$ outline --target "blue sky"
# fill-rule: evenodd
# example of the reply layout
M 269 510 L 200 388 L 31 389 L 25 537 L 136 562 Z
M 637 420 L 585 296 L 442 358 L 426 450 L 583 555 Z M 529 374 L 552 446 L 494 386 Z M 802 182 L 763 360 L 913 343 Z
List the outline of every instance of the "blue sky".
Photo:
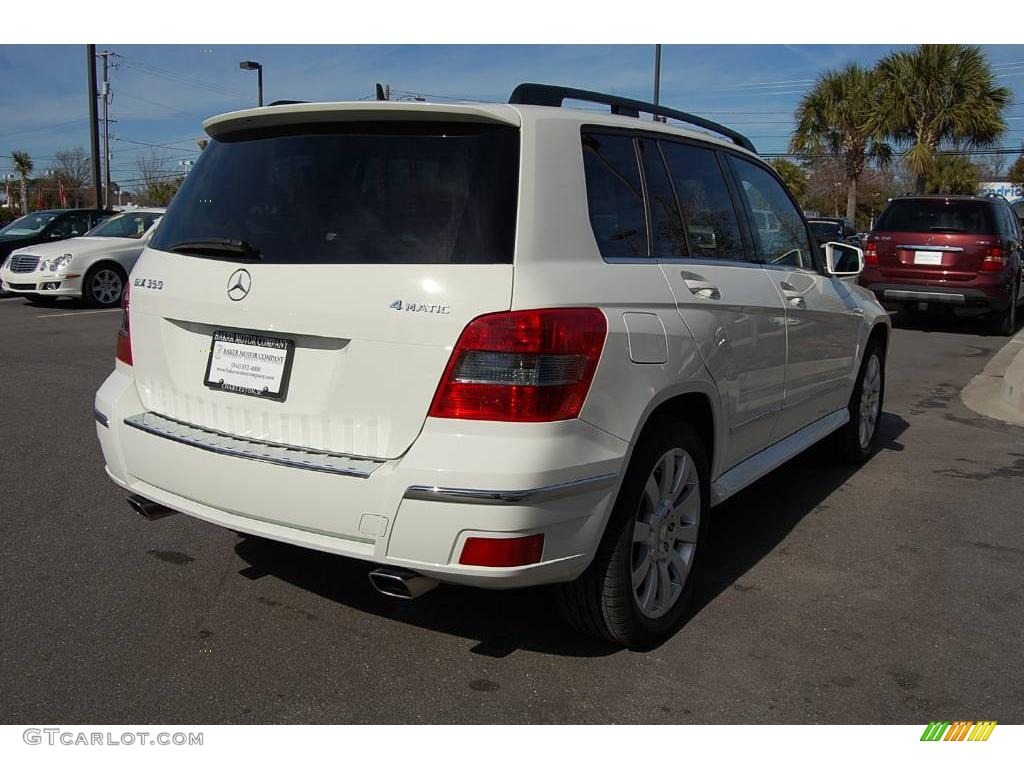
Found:
M 517 82 L 530 81 L 564 84 L 650 100 L 652 93 L 653 45 L 456 45 L 233 45 L 206 47 L 187 45 L 97 45 L 98 50 L 109 48 L 122 56 L 111 76 L 113 92 L 113 179 L 126 182 L 139 177 L 135 165 L 138 155 L 156 151 L 169 167 L 195 155 L 203 117 L 256 104 L 256 74 L 238 69 L 240 59 L 254 59 L 265 64 L 265 99 L 346 100 L 372 97 L 374 82 L 389 83 L 396 95 L 411 94 L 504 102 Z M 762 152 L 783 151 L 787 144 L 793 108 L 821 70 L 855 61 L 869 66 L 896 46 L 878 45 L 672 45 L 662 48 L 662 102 L 727 124 L 747 134 Z M 10 172 L 10 151 L 27 150 L 44 170 L 58 149 L 89 145 L 84 45 L 1 45 L 0 62 L 0 172 Z M 1024 45 L 984 45 L 999 82 L 1015 90 L 1005 145 L 1019 145 L 1024 139 Z

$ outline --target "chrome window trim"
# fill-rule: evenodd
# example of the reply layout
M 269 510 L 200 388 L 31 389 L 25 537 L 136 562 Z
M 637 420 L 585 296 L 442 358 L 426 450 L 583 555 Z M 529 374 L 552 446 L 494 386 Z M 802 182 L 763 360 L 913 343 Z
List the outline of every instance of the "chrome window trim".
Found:
M 519 490 L 500 490 L 456 488 L 418 485 L 410 486 L 405 492 L 403 498 L 412 500 L 499 505 L 530 504 L 603 489 L 614 484 L 618 474 L 612 473 L 564 483 Z

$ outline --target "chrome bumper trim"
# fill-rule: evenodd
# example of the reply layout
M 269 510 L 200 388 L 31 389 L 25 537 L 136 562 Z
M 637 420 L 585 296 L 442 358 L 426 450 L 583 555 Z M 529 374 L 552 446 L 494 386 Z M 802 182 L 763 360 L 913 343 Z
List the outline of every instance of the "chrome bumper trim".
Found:
M 248 459 L 288 467 L 365 478 L 382 465 L 383 461 L 353 457 L 305 448 L 289 446 L 235 436 L 174 420 L 151 412 L 125 417 L 124 423 L 129 426 L 166 439 L 222 455 Z
M 109 428 L 109 421 L 106 415 L 94 407 L 94 417 L 96 421 L 104 427 Z
M 884 289 L 883 294 L 883 298 L 889 299 L 914 300 L 927 301 L 939 303 L 964 304 L 965 300 L 964 296 L 956 293 L 934 292 L 907 290 Z
M 582 493 L 596 491 L 614 485 L 617 474 L 608 474 L 564 483 L 521 490 L 496 490 L 451 488 L 432 486 L 409 486 L 404 495 L 405 499 L 416 500 L 495 505 L 509 505 L 530 504 Z

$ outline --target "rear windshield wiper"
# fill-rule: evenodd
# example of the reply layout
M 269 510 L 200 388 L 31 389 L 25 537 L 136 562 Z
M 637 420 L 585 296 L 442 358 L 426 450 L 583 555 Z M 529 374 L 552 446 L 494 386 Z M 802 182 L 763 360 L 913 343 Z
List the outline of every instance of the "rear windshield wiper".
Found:
M 176 253 L 193 254 L 215 258 L 230 259 L 261 260 L 262 256 L 258 248 L 247 242 L 242 240 L 226 238 L 208 238 L 206 239 L 180 242 L 170 246 L 169 250 Z

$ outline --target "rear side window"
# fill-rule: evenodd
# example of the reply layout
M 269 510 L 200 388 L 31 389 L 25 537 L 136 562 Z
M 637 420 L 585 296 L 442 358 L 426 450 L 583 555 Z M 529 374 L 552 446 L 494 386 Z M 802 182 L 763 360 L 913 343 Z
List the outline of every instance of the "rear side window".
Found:
M 756 241 L 755 248 L 763 263 L 810 269 L 815 267 L 806 225 L 799 211 L 779 181 L 768 171 L 752 163 L 730 155 L 729 160 L 735 172 L 752 221 Z
M 671 142 L 660 142 L 686 227 L 689 241 L 689 253 L 692 258 L 706 258 L 736 260 L 746 260 L 736 214 L 726 181 L 714 151 L 706 148 Z
M 670 179 L 667 173 L 659 148 L 655 142 L 645 139 L 638 139 L 638 145 L 643 165 L 651 218 L 651 255 L 656 258 L 678 259 L 686 256 L 686 241 L 678 208 Z
M 395 122 L 387 123 L 338 123 L 241 133 L 210 142 L 172 202 L 151 244 L 156 249 L 168 251 L 183 243 L 225 239 L 242 241 L 258 251 L 262 261 L 271 263 L 378 264 L 512 263 L 515 233 L 518 178 L 519 133 L 516 128 L 486 124 Z
M 992 234 L 996 233 L 995 222 L 991 212 L 991 206 L 981 201 L 964 200 L 918 199 L 911 198 L 892 200 L 876 224 L 875 231 L 906 232 L 933 232 L 955 234 Z
M 647 233 L 643 194 L 638 161 L 633 139 L 627 136 L 583 133 L 582 144 L 589 215 L 594 235 L 603 259 L 648 257 Z

